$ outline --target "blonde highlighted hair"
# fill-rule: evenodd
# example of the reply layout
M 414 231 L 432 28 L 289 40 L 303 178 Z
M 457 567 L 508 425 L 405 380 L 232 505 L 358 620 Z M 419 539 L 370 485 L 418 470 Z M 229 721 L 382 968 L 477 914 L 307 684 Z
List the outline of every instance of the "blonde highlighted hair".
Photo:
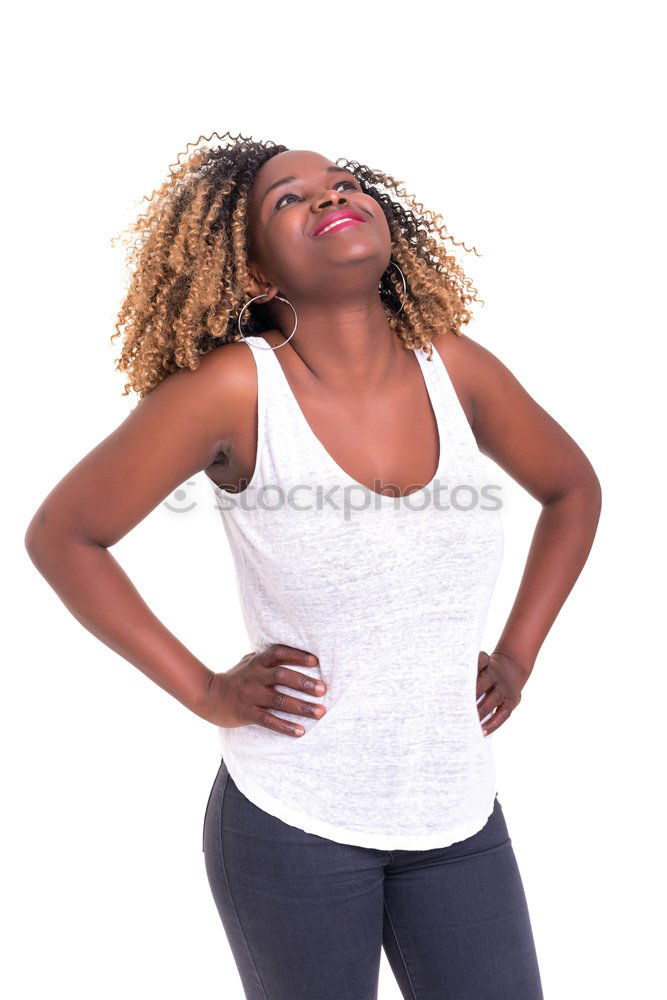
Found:
M 289 147 L 226 133 L 221 137 L 214 132 L 210 137 L 200 136 L 170 167 L 170 176 L 147 198 L 148 208 L 125 230 L 136 238 L 123 240 L 130 279 L 111 339 L 122 336 L 121 356 L 115 360 L 116 369 L 127 376 L 123 396 L 132 390 L 142 398 L 168 374 L 185 367 L 195 370 L 199 358 L 221 344 L 240 339 L 237 323 L 240 310 L 247 300 L 247 236 L 249 192 L 257 171 L 266 161 Z M 478 294 L 444 241 L 469 249 L 451 238 L 440 216 L 433 214 L 406 192 L 402 182 L 381 171 L 341 157 L 336 164 L 354 174 L 362 191 L 378 203 L 387 219 L 392 241 L 392 256 L 406 276 L 407 296 L 396 268 L 389 266 L 382 278 L 380 292 L 390 326 L 410 350 L 422 345 L 430 358 L 431 340 L 446 329 L 458 335 L 472 317 L 469 307 Z M 259 300 L 245 310 L 242 326 L 246 335 L 260 334 L 276 326 Z M 214 135 L 220 144 L 209 145 Z

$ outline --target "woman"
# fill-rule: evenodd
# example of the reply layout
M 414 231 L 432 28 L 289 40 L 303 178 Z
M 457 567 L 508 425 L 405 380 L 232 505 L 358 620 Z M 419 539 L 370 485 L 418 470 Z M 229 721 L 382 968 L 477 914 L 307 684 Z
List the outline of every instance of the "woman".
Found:
M 237 137 L 223 146 L 196 148 L 151 198 L 129 253 L 136 265 L 116 328 L 125 332 L 119 367 L 141 400 L 121 426 L 78 464 L 44 501 L 27 528 L 26 545 L 35 564 L 83 625 L 201 717 L 220 728 L 222 759 L 205 808 L 203 846 L 208 880 L 248 999 L 365 1000 L 376 997 L 382 946 L 404 997 L 539 1000 L 542 990 L 526 898 L 497 792 L 490 740 L 517 707 L 540 648 L 591 550 L 600 510 L 600 485 L 588 458 L 494 355 L 462 333 L 476 291 L 443 241 L 452 237 L 393 178 L 352 161 L 337 164 L 318 154 Z M 209 476 L 236 566 L 239 594 L 252 650 L 230 669 L 215 673 L 191 654 L 152 614 L 108 550 L 185 480 L 202 470 Z M 503 550 L 498 492 L 489 481 L 480 455 L 488 455 L 541 503 L 542 509 L 515 604 L 492 654 L 478 649 Z

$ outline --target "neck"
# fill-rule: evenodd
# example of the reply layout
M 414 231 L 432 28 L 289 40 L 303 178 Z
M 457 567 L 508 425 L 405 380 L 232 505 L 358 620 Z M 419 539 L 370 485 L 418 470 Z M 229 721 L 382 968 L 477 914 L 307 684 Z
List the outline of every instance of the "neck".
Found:
M 284 357 L 288 351 L 292 361 L 299 361 L 307 371 L 309 379 L 320 384 L 321 388 L 343 394 L 357 394 L 371 389 L 387 379 L 406 352 L 398 336 L 388 324 L 384 308 L 380 300 L 376 299 L 343 304 L 293 303 L 298 317 L 297 329 L 286 346 L 277 350 Z M 294 314 L 288 305 L 279 302 L 274 305 L 280 308 L 278 328 L 268 338 L 272 346 L 285 341 L 294 326 Z

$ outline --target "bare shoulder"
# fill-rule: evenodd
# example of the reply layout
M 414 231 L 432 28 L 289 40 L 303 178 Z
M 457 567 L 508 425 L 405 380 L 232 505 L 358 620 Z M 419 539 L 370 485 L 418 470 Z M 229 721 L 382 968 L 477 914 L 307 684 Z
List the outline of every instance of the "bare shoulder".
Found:
M 494 359 L 494 355 L 466 333 L 455 334 L 450 331 L 445 331 L 432 340 L 433 345 L 438 351 L 450 374 L 462 382 L 462 389 L 466 388 L 465 383 L 469 381 L 474 371 L 479 371 L 480 367 L 487 367 Z
M 496 355 L 467 335 L 446 334 L 433 341 L 445 364 L 469 417 L 474 436 L 481 451 L 492 459 L 533 496 L 543 502 L 558 495 L 571 483 L 594 491 L 598 489 L 597 478 L 588 458 L 568 433 L 532 396 L 509 368 Z
M 40 524 L 48 521 L 71 534 L 107 546 L 114 544 L 178 487 L 231 451 L 252 422 L 257 397 L 257 378 L 255 362 L 249 347 L 242 342 L 219 346 L 200 358 L 196 369 L 181 369 L 168 375 L 138 402 L 121 424 L 80 460 L 50 492 L 37 513 Z
M 480 405 L 489 398 L 489 393 L 500 388 L 505 391 L 513 389 L 515 393 L 521 388 L 509 369 L 498 357 L 480 343 L 465 333 L 455 334 L 450 331 L 446 331 L 433 340 L 433 345 L 443 360 L 471 426 L 475 425 L 475 416 L 479 417 Z
M 462 333 L 458 335 L 450 331 L 445 331 L 432 340 L 433 348 L 439 355 L 445 365 L 462 407 L 471 426 L 473 422 L 474 405 L 473 394 L 475 361 L 476 353 L 475 348 L 480 346 Z
M 155 408 L 156 412 L 169 410 L 197 423 L 200 428 L 207 428 L 210 442 L 223 444 L 228 438 L 233 438 L 236 429 L 244 424 L 254 411 L 257 399 L 257 374 L 256 365 L 250 349 L 243 341 L 220 345 L 201 357 L 196 369 L 182 369 L 168 376 L 139 403 L 137 407 Z
M 256 392 L 257 386 L 256 364 L 251 349 L 241 341 L 220 345 L 199 358 L 197 370 L 184 369 L 174 374 L 183 381 L 183 392 L 196 391 L 214 394 L 222 388 L 227 393 L 238 394 L 242 397 Z

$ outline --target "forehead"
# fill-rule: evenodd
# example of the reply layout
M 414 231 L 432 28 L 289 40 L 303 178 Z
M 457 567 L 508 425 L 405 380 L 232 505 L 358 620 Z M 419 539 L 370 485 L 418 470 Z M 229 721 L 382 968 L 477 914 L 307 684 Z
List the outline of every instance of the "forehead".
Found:
M 302 176 L 312 172 L 323 171 L 335 165 L 330 159 L 316 152 L 304 150 L 288 150 L 280 153 L 265 162 L 259 170 L 255 179 L 261 183 L 269 184 L 281 177 L 289 175 Z

